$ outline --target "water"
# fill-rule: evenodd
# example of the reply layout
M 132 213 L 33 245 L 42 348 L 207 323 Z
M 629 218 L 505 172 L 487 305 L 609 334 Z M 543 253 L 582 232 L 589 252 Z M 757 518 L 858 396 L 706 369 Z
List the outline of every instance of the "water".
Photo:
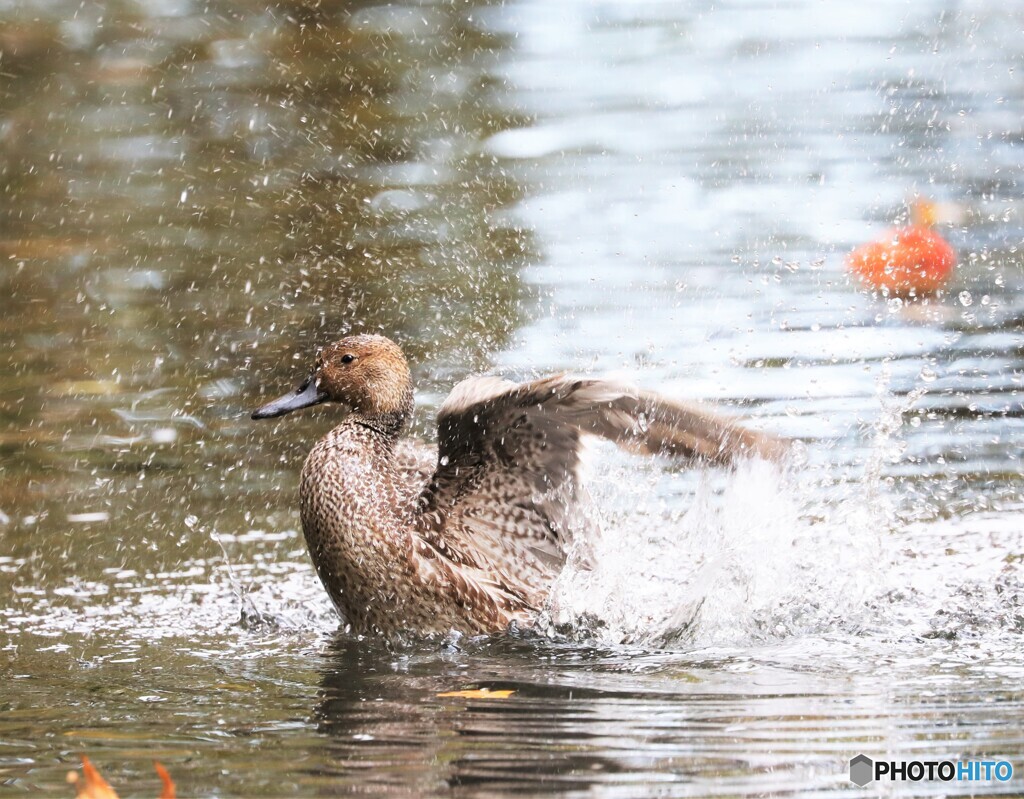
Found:
M 353 4 L 342 10 L 297 3 L 53 3 L 0 5 L 0 471 L 0 783 L 6 792 L 67 793 L 63 775 L 85 751 L 125 795 L 156 795 L 152 758 L 166 763 L 184 795 L 495 794 L 638 795 L 865 795 L 846 779 L 848 759 L 859 752 L 890 758 L 1004 757 L 1018 765 L 1012 783 L 880 785 L 902 795 L 1021 793 L 1024 540 L 1021 533 L 1022 209 L 1019 197 L 1022 9 L 1015 4 L 660 3 Z M 541 626 L 545 634 L 386 648 L 342 635 L 307 560 L 295 508 L 297 472 L 309 443 L 333 423 L 328 410 L 255 426 L 245 412 L 300 377 L 315 344 L 361 329 L 386 331 L 407 347 L 417 378 L 417 432 L 430 436 L 432 414 L 452 382 L 479 369 L 520 376 L 559 370 L 616 374 L 674 396 L 715 400 L 758 426 L 803 442 L 787 471 L 751 463 L 734 472 L 691 472 L 597 447 L 591 455 L 595 569 L 567 569 Z M 867 296 L 844 277 L 842 254 L 895 221 L 915 193 L 957 204 L 959 220 L 942 228 L 962 260 L 949 294 L 922 307 Z M 478 687 L 515 690 L 507 700 L 442 698 L 439 693 Z

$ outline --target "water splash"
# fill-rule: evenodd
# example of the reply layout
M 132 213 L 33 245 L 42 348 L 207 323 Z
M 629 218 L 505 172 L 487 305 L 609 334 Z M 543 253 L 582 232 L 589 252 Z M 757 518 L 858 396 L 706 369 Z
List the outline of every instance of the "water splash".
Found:
M 890 395 L 883 375 L 877 389 L 879 416 L 865 430 L 873 444 L 856 480 L 838 476 L 827 457 L 813 464 L 806 452 L 785 469 L 762 461 L 747 461 L 731 471 L 705 471 L 690 479 L 689 496 L 681 497 L 673 481 L 687 479 L 656 464 L 643 466 L 609 458 L 595 481 L 598 531 L 589 543 L 589 559 L 571 559 L 557 582 L 541 629 L 606 644 L 701 647 L 758 645 L 796 638 L 828 637 L 889 642 L 910 639 L 1018 635 L 1024 628 L 1024 539 L 991 527 L 980 514 L 946 521 L 941 530 L 905 523 L 899 510 L 899 485 L 886 478 L 886 467 L 903 458 L 903 418 L 924 392 Z
M 747 461 L 730 472 L 701 473 L 686 512 L 674 513 L 655 497 L 630 497 L 631 512 L 604 515 L 588 567 L 572 561 L 557 581 L 547 620 L 558 631 L 571 630 L 607 643 L 629 642 L 663 646 L 684 642 L 689 645 L 736 644 L 853 624 L 876 586 L 875 570 L 882 548 L 881 529 L 867 513 L 830 513 L 823 517 L 819 491 L 808 489 L 799 470 L 786 471 L 764 461 Z M 622 486 L 626 480 L 601 480 L 603 486 Z M 647 492 L 657 494 L 658 486 L 650 486 Z

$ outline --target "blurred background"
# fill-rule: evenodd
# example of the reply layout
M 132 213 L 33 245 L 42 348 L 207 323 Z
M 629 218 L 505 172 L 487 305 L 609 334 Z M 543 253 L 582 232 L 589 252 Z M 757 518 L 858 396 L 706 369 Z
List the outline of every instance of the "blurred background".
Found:
M 66 769 L 86 750 L 113 781 L 156 793 L 150 759 L 163 759 L 185 795 L 330 795 L 352 791 L 481 795 L 515 791 L 599 795 L 848 792 L 846 760 L 858 753 L 1022 756 L 1019 644 L 1024 621 L 1020 392 L 1024 341 L 1024 216 L 1019 185 L 1024 141 L 1024 4 L 1013 2 L 595 2 L 512 0 L 506 2 L 0 1 L 0 693 L 0 786 L 58 795 Z M 605 512 L 607 570 L 567 575 L 550 622 L 585 644 L 533 640 L 438 644 L 397 653 L 342 635 L 309 565 L 296 512 L 296 477 L 307 448 L 334 423 L 329 409 L 257 426 L 247 411 L 301 379 L 318 345 L 353 331 L 382 331 L 406 347 L 417 379 L 417 433 L 430 438 L 434 410 L 454 380 L 485 369 L 519 377 L 559 370 L 619 374 L 674 396 L 715 401 L 759 427 L 805 442 L 797 475 L 699 475 L 603 452 L 596 481 Z M 915 196 L 946 204 L 939 229 L 959 252 L 959 269 L 940 297 L 916 304 L 866 293 L 842 268 L 846 252 L 904 219 Z M 504 704 L 453 704 L 435 693 L 480 684 L 517 690 Z M 917 783 L 919 793 L 972 789 Z

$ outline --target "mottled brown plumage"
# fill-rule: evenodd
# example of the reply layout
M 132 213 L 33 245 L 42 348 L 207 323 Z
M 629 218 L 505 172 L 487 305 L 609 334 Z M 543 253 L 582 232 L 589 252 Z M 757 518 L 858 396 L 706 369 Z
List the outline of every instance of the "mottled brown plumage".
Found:
M 638 452 L 726 463 L 745 456 L 780 457 L 787 449 L 781 440 L 745 429 L 698 406 L 677 403 L 609 381 L 558 376 L 517 384 L 491 377 L 472 378 L 457 385 L 438 412 L 438 451 L 400 439 L 413 409 L 411 376 L 399 346 L 381 336 L 359 335 L 336 342 L 319 353 L 311 376 L 298 390 L 260 408 L 252 417 L 269 418 L 324 401 L 338 402 L 349 411 L 343 422 L 315 445 L 304 463 L 300 483 L 301 518 L 312 560 L 336 608 L 355 632 L 386 635 L 500 631 L 514 621 L 529 623 L 542 606 L 566 558 L 577 494 L 580 443 L 584 434 L 598 435 Z

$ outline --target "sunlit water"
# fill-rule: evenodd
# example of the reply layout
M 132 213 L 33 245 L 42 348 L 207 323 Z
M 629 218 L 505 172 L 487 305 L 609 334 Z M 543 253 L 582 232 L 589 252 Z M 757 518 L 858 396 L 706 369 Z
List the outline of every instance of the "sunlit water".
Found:
M 312 9 L 308 4 L 160 3 L 110 6 L 58 2 L 0 5 L 0 330 L 0 652 L 0 786 L 60 795 L 66 770 L 86 751 L 127 795 L 156 795 L 152 758 L 167 763 L 183 795 L 498 794 L 641 795 L 866 795 L 846 779 L 849 757 L 1008 758 L 1019 767 L 1013 783 L 876 785 L 890 794 L 1019 793 L 1024 770 L 1024 544 L 1020 466 L 1024 216 L 1019 199 L 1024 11 L 1004 4 L 880 3 L 600 4 L 559 2 Z M 735 470 L 690 471 L 596 447 L 588 454 L 594 533 L 566 570 L 536 631 L 388 648 L 344 636 L 309 565 L 295 510 L 297 472 L 309 443 L 332 424 L 329 410 L 258 427 L 244 411 L 301 376 L 314 346 L 352 329 L 380 329 L 403 342 L 417 370 L 420 433 L 430 435 L 432 413 L 454 379 L 484 369 L 520 376 L 559 370 L 619 375 L 674 396 L 717 401 L 758 427 L 802 440 L 786 468 L 748 462 Z M 865 295 L 843 275 L 842 254 L 895 221 L 915 192 L 956 204 L 960 220 L 944 227 L 962 262 L 947 295 L 922 305 Z M 443 698 L 437 694 L 472 687 L 514 689 L 508 700 Z

